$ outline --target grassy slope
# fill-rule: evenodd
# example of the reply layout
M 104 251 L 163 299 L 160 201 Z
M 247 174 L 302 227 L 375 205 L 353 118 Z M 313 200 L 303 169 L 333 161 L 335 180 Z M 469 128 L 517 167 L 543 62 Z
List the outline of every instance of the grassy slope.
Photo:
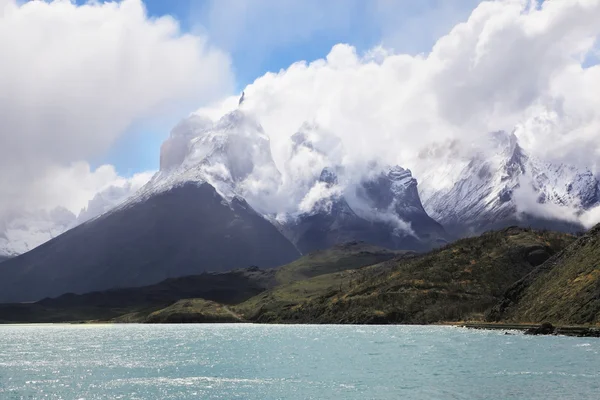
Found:
M 170 306 L 152 313 L 142 322 L 151 323 L 220 323 L 243 322 L 242 318 L 230 310 L 227 306 L 217 303 L 200 299 L 187 299 L 181 300 Z
M 362 242 L 350 242 L 344 244 L 338 245 L 326 250 L 317 251 L 304 256 L 293 262 L 277 269 L 276 274 L 276 278 L 279 285 L 288 284 L 322 275 L 360 268 L 366 266 L 375 264 L 392 258 L 399 255 L 410 254 L 414 252 L 393 251 L 385 249 Z
M 511 286 L 500 303 L 492 309 L 488 316 L 489 320 L 503 321 L 540 322 L 550 322 L 558 325 L 581 324 L 600 324 L 600 227 L 599 225 L 562 252 L 521 280 Z
M 339 287 L 339 283 L 350 271 L 376 264 L 397 257 L 406 257 L 414 254 L 413 252 L 391 251 L 360 242 L 352 242 L 345 244 L 339 245 L 327 250 L 318 251 L 305 256 L 296 261 L 278 269 L 276 273 L 276 278 L 279 285 L 252 298 L 234 308 L 247 316 L 256 320 L 270 320 L 269 314 L 273 312 L 277 313 L 282 309 L 321 295 Z
M 533 270 L 538 265 L 573 241 L 570 235 L 513 228 L 487 233 L 479 237 L 460 240 L 442 249 L 420 256 L 402 257 L 363 269 L 326 275 L 281 286 L 250 299 L 235 309 L 250 319 L 262 322 L 370 323 L 429 323 L 443 321 L 455 321 L 470 318 L 482 318 L 483 312 L 497 302 L 507 287 Z
M 351 242 L 324 250 L 311 253 L 289 264 L 283 266 L 275 270 L 275 279 L 276 283 L 272 289 L 263 292 L 252 298 L 239 307 L 233 307 L 236 311 L 249 313 L 267 302 L 269 306 L 296 303 L 299 297 L 304 300 L 314 295 L 319 295 L 330 289 L 330 281 L 341 271 L 352 270 L 374 264 L 404 254 L 413 254 L 409 252 L 402 252 L 392 251 L 360 242 Z

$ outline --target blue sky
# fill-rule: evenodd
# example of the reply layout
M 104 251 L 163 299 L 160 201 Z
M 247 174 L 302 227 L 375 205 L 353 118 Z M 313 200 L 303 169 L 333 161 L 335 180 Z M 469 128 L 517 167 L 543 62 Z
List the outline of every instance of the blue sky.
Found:
M 170 15 L 179 21 L 182 31 L 207 35 L 211 44 L 217 46 L 230 54 L 236 79 L 236 88 L 238 92 L 258 77 L 269 71 L 278 71 L 300 60 L 310 61 L 325 57 L 333 45 L 340 43 L 350 43 L 361 53 L 379 44 L 399 52 L 414 54 L 429 51 L 437 38 L 444 34 L 457 23 L 466 19 L 478 0 L 347 0 L 304 0 L 300 1 L 276 0 L 144 0 L 149 15 L 156 17 Z M 160 145 L 173 125 L 192 110 L 181 110 L 181 115 L 158 123 L 136 122 L 118 141 L 105 156 L 91 162 L 95 166 L 107 163 L 114 164 L 121 175 L 129 176 L 136 172 L 158 169 Z M 87 1 L 77 0 L 80 4 Z

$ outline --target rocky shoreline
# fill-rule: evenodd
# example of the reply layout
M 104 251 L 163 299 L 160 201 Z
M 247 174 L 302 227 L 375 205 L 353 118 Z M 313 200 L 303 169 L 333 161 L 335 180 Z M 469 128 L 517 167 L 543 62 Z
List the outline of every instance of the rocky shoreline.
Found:
M 473 329 L 500 330 L 509 331 L 514 330 L 521 331 L 527 335 L 554 335 L 578 337 L 589 337 L 600 338 L 600 327 L 574 326 L 554 326 L 549 323 L 544 323 L 540 325 L 526 324 L 484 323 L 465 323 L 458 326 Z

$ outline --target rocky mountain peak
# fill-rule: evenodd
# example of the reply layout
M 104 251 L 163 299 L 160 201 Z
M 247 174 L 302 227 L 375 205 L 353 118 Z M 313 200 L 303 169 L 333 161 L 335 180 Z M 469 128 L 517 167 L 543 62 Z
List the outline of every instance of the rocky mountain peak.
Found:
M 328 188 L 334 186 L 338 184 L 338 178 L 337 174 L 332 168 L 326 167 L 325 167 L 322 171 L 319 178 L 319 182 L 321 182 L 326 183 L 326 184 Z

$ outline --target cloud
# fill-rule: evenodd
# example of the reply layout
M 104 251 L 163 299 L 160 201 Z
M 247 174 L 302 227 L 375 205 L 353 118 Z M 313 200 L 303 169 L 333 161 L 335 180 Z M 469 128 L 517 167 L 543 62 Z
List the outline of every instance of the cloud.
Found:
M 95 188 L 91 188 L 89 194 L 94 193 L 94 197 L 89 200 L 84 208 L 80 208 L 77 220 L 77 223 L 82 223 L 103 214 L 123 202 L 138 191 L 151 179 L 155 172 L 149 171 L 138 173 L 129 178 L 119 177 L 113 167 L 109 165 L 105 165 L 94 171 L 97 173 L 102 170 L 104 177 Z M 90 196 L 79 196 L 83 198 Z
M 527 177 L 523 176 L 520 180 L 519 185 L 512 193 L 513 198 L 517 206 L 517 214 L 526 214 L 549 220 L 554 220 L 558 219 L 576 224 L 579 222 L 578 208 L 574 205 L 565 205 L 549 202 L 541 203 L 538 201 L 540 194 L 534 190 L 533 182 Z
M 154 172 L 143 172 L 135 174 L 129 178 L 120 177 L 113 165 L 101 165 L 93 171 L 86 162 L 76 162 L 66 167 L 54 167 L 47 169 L 44 177 L 36 183 L 35 191 L 45 191 L 44 208 L 49 209 L 62 206 L 77 216 L 83 210 L 90 207 L 89 201 L 100 195 L 108 200 L 112 198 L 119 198 L 117 192 L 124 191 L 131 194 L 149 181 Z M 27 208 L 33 208 L 33 204 Z
M 600 87 L 600 65 L 583 65 L 594 50 L 600 30 L 600 0 L 547 1 L 540 4 L 529 1 L 507 0 L 481 2 L 466 21 L 459 24 L 437 41 L 429 53 L 417 55 L 396 53 L 388 48 L 378 47 L 360 55 L 353 46 L 342 44 L 334 46 L 326 58 L 307 63 L 300 61 L 277 73 L 267 73 L 245 88 L 246 98 L 242 109 L 257 116 L 270 138 L 275 161 L 280 171 L 286 171 L 290 138 L 307 121 L 312 121 L 326 131 L 333 132 L 340 137 L 345 153 L 342 164 L 347 171 L 365 171 L 361 163 L 372 159 L 411 168 L 416 177 L 430 175 L 436 163 L 419 163 L 419 153 L 438 144 L 449 143 L 462 148 L 460 153 L 468 153 L 469 148 L 485 145 L 485 136 L 490 132 L 501 130 L 514 131 L 527 152 L 548 161 L 565 162 L 599 171 L 600 135 L 600 92 L 589 88 Z M 216 118 L 237 106 L 237 99 L 231 98 L 199 110 L 198 115 Z
M 31 188 L 34 193 L 44 193 L 43 208 L 37 199 L 10 209 L 4 209 L 0 221 L 0 255 L 16 255 L 32 249 L 81 223 L 98 216 L 124 201 L 144 185 L 152 176 L 154 172 L 144 172 L 136 174 L 129 178 L 120 177 L 112 165 L 102 165 L 94 170 L 85 162 L 77 162 L 65 167 L 55 166 L 47 169 L 43 177 L 36 182 L 37 187 Z
M 185 114 L 193 106 L 214 100 L 229 92 L 233 81 L 228 55 L 209 44 L 206 37 L 181 33 L 177 22 L 170 17 L 152 18 L 147 16 L 142 2 L 138 0 L 77 5 L 69 1 L 34 1 L 23 3 L 12 0 L 0 0 L 0 210 L 5 213 L 24 208 L 48 207 L 53 204 L 62 204 L 73 210 L 94 196 L 84 179 L 100 179 L 109 167 L 101 167 L 90 174 L 78 161 L 100 158 L 107 150 L 133 123 L 142 119 L 152 121 L 155 116 L 169 114 Z M 74 198 L 68 188 L 60 183 L 63 178 L 71 185 L 81 185 Z M 57 187 L 48 186 L 49 180 L 59 182 Z
M 550 220 L 559 220 L 580 225 L 587 229 L 589 229 L 600 222 L 600 204 L 584 211 L 576 204 L 561 204 L 548 202 L 540 203 L 538 200 L 540 194 L 535 191 L 531 182 L 525 178 L 522 179 L 518 188 L 513 191 L 513 197 L 516 203 L 518 216 L 524 214 Z

